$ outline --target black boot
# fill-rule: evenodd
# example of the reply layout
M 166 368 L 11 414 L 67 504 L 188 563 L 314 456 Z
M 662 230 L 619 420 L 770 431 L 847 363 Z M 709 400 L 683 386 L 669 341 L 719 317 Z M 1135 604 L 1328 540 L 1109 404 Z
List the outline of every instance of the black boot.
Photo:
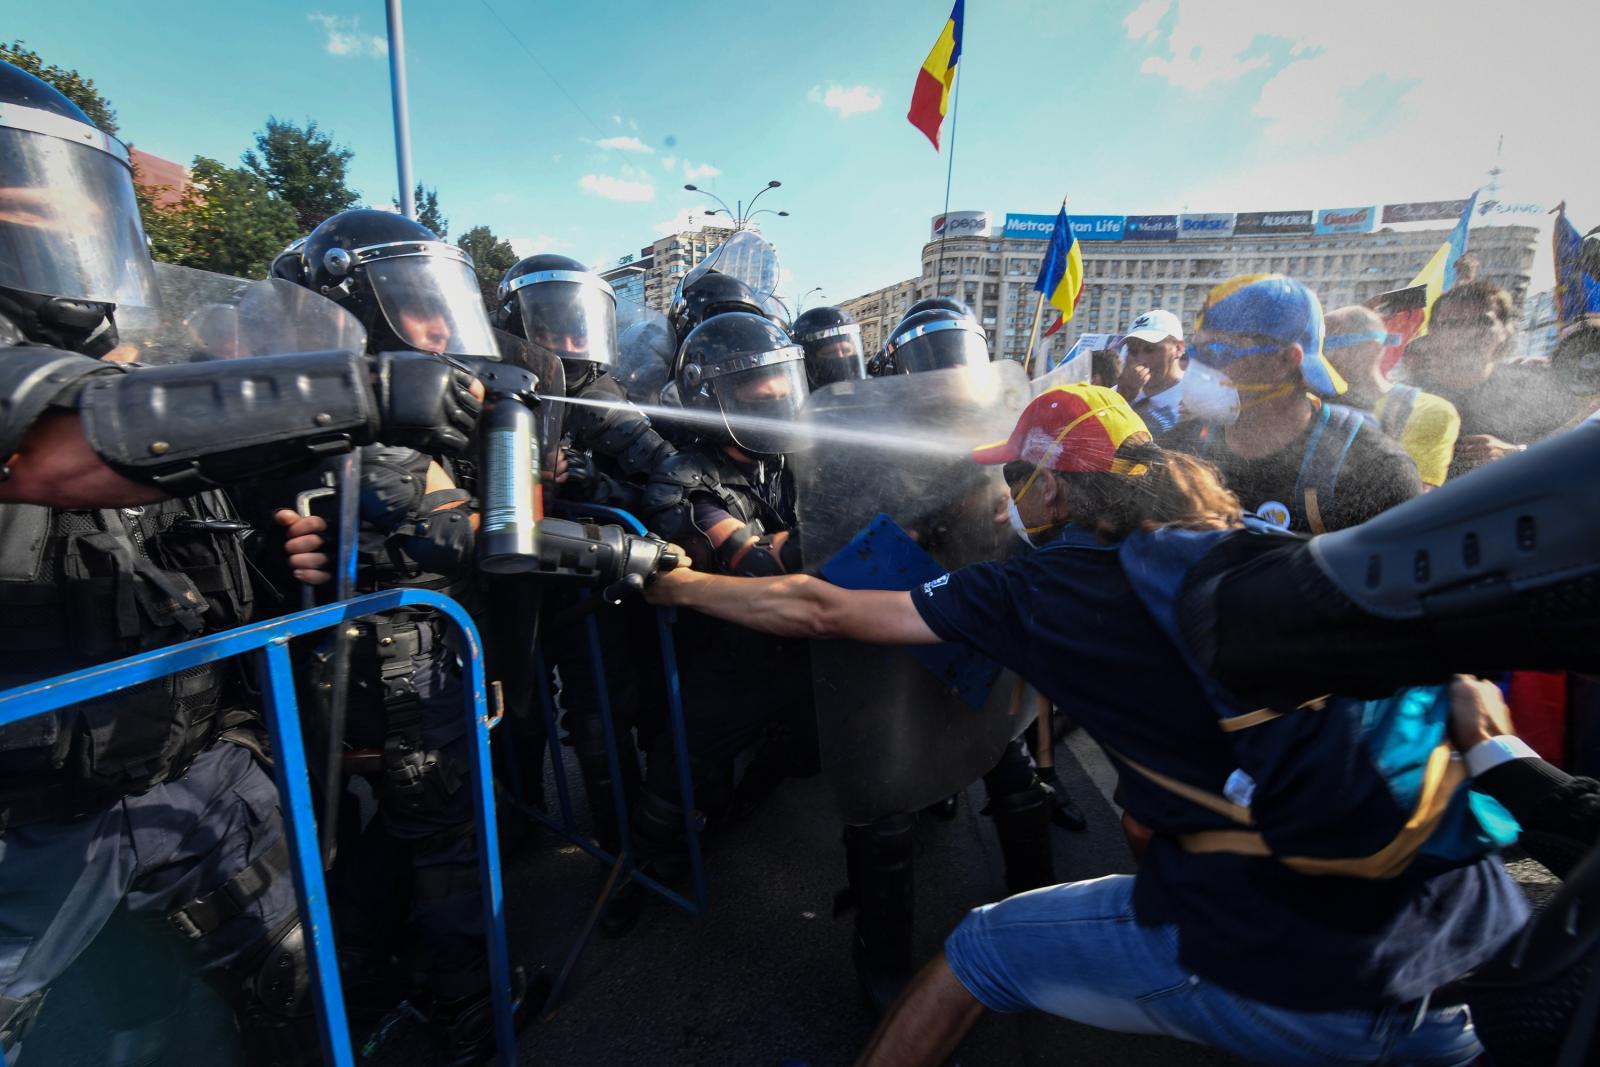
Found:
M 661 881 L 681 880 L 689 868 L 683 809 L 646 788 L 641 794 L 639 803 L 633 810 L 631 828 L 637 851 L 636 861 L 639 867 Z M 635 926 L 650 894 L 632 880 L 616 887 L 596 925 L 604 937 L 619 937 L 625 935 Z
M 1053 865 L 1053 853 L 1050 835 L 1050 790 L 1036 780 L 1031 787 L 1023 791 L 993 798 L 983 812 L 993 816 L 1004 860 L 1008 892 L 1013 895 L 1033 889 L 1058 884 Z
M 865 827 L 845 827 L 848 878 L 856 910 L 853 958 L 865 1000 L 878 1015 L 886 1012 L 913 973 L 914 894 L 914 817 L 910 815 L 889 816 Z
M 488 989 L 484 987 L 472 993 L 452 999 L 435 1001 L 431 1017 L 438 1029 L 444 1046 L 442 1062 L 450 1067 L 470 1067 L 491 1062 L 496 1050 L 493 1008 Z M 542 970 L 535 972 L 531 980 L 524 966 L 514 964 L 511 968 L 511 995 L 514 1031 L 519 1031 L 536 1013 L 548 997 L 551 986 L 550 978 Z
M 610 763 L 605 746 L 604 725 L 596 713 L 580 715 L 569 713 L 566 718 L 569 741 L 579 762 L 597 844 L 615 856 L 621 849 L 620 827 Z M 627 804 L 632 808 L 638 799 L 640 778 L 638 760 L 631 730 L 617 726 L 618 764 Z
M 1054 767 L 1039 768 L 1040 782 L 1051 791 L 1049 807 L 1051 820 L 1057 825 L 1070 831 L 1079 832 L 1086 829 L 1087 823 L 1085 815 L 1071 799 L 1060 782 Z

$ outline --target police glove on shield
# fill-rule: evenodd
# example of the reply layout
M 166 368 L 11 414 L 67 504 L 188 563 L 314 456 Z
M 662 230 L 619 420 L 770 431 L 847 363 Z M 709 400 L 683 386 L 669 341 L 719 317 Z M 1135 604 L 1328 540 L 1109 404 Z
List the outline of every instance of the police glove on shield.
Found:
M 384 443 L 409 447 L 426 454 L 455 453 L 464 449 L 482 411 L 481 386 L 476 392 L 473 373 L 457 362 L 436 355 L 417 352 L 388 352 L 377 355 L 375 381 L 382 428 L 378 436 Z

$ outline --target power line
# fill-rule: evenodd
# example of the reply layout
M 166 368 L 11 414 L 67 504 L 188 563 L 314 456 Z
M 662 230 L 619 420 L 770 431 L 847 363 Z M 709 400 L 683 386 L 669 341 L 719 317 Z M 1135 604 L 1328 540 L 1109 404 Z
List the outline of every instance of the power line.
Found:
M 532 60 L 558 90 L 599 134 L 606 132 L 582 107 L 516 32 L 493 8 L 487 0 L 480 0 L 481 4 L 504 29 L 511 38 Z

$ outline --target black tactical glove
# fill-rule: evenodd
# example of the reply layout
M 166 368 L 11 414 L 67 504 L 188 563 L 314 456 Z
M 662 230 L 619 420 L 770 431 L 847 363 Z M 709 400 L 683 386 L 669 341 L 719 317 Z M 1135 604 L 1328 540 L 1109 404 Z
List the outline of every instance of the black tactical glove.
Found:
M 376 436 L 386 444 L 408 447 L 430 455 L 463 451 L 482 411 L 482 402 L 470 392 L 474 377 L 468 369 L 447 357 L 417 352 L 388 352 L 377 355 L 375 382 L 381 428 Z

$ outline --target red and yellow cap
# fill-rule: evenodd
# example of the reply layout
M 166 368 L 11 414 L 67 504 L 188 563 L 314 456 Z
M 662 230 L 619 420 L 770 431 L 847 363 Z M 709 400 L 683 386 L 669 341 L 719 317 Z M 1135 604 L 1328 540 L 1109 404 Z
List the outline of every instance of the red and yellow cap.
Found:
M 1144 423 L 1115 389 L 1087 384 L 1072 384 L 1048 389 L 1029 403 L 1020 416 L 1008 440 L 974 448 L 972 458 L 980 464 L 1000 464 L 1020 460 L 1060 472 L 1107 472 L 1133 476 L 1145 474 L 1145 466 L 1117 458 L 1117 450 L 1134 435 L 1150 436 Z

